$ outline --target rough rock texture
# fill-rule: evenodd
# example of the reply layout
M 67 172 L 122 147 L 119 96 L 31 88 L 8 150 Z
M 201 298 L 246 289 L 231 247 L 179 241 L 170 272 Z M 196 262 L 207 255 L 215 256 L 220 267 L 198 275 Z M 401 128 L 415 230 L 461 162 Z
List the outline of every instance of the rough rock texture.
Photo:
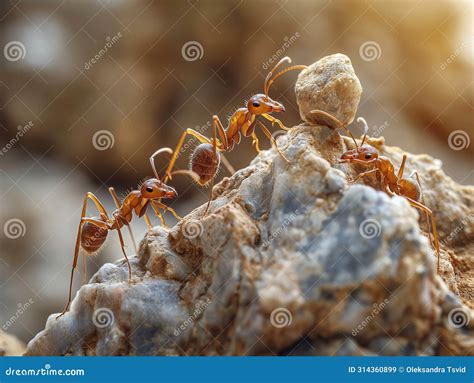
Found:
M 20 356 L 25 352 L 26 348 L 24 344 L 15 337 L 0 330 L 0 356 Z
M 336 354 L 422 355 L 447 354 L 464 355 L 474 353 L 473 321 L 459 328 L 452 324 L 453 312 L 471 318 L 474 313 L 461 303 L 473 304 L 468 295 L 459 297 L 463 276 L 455 277 L 454 248 L 443 247 L 442 275 L 453 284 L 450 290 L 436 273 L 436 259 L 427 239 L 419 230 L 418 215 L 402 197 L 392 198 L 368 186 L 348 185 L 343 172 L 331 166 L 347 145 L 335 131 L 324 141 L 328 127 L 298 126 L 280 140 L 280 145 L 288 145 L 286 153 L 292 164 L 288 165 L 273 151 L 263 152 L 253 163 L 216 187 L 210 214 L 202 219 L 204 207 L 200 207 L 169 231 L 159 227 L 147 234 L 133 263 L 134 283 L 128 286 L 125 265 L 105 264 L 89 284 L 81 288 L 68 314 L 59 320 L 51 315 L 45 330 L 30 342 L 27 354 L 126 355 L 307 354 L 313 355 Z M 426 157 L 418 168 L 424 172 L 435 172 L 444 185 L 444 191 L 457 205 L 451 206 L 448 201 L 432 206 L 439 218 L 442 237 L 457 224 L 453 213 L 464 214 L 472 208 L 472 188 L 461 188 L 451 183 L 438 167 L 437 162 Z M 464 232 L 454 239 L 460 244 L 473 241 Z M 386 154 L 397 160 L 397 149 L 388 149 Z M 427 182 L 427 200 L 432 190 Z
M 336 117 L 341 121 L 347 124 L 352 122 L 356 114 L 362 91 L 362 87 L 355 73 L 350 58 L 342 54 L 334 54 L 323 58 L 310 66 L 299 74 L 298 79 L 295 86 L 296 90 L 297 101 L 302 119 L 310 123 L 318 123 L 311 114 L 312 110 L 318 109 L 329 113 Z
M 248 166 L 216 185 L 209 214 L 203 218 L 204 205 L 196 209 L 170 230 L 158 227 L 148 233 L 141 243 L 138 256 L 132 258 L 133 284 L 127 284 L 127 271 L 124 263 L 104 265 L 89 283 L 80 289 L 68 313 L 58 321 L 51 315 L 45 327 L 28 345 L 27 355 L 372 355 L 474 355 L 473 293 L 472 288 L 474 189 L 457 185 L 441 171 L 439 162 L 428 156 L 410 156 L 406 171 L 419 170 L 424 188 L 425 201 L 438 218 L 442 243 L 441 276 L 436 274 L 436 259 L 418 214 L 401 196 L 392 198 L 377 190 L 377 179 L 363 180 L 370 186 L 349 184 L 347 179 L 354 178 L 358 168 L 337 164 L 337 158 L 354 144 L 326 126 L 299 125 L 278 140 L 291 164 L 286 163 L 274 150 L 263 152 Z M 370 141 L 396 164 L 401 161 L 402 150 L 383 146 L 383 139 Z M 335 105 L 356 105 L 361 93 L 340 93 Z M 306 86 L 321 89 L 308 82 L 297 86 L 297 95 L 306 92 Z M 319 83 L 319 74 L 313 80 Z

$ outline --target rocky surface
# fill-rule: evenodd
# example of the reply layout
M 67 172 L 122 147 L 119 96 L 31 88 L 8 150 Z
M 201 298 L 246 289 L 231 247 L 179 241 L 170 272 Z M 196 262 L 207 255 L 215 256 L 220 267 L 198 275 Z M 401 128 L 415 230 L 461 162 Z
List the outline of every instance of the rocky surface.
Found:
M 339 154 L 349 146 L 336 132 L 330 132 L 329 139 L 321 140 L 328 135 L 327 127 L 299 126 L 280 139 L 280 145 L 289 145 L 285 152 L 292 165 L 287 165 L 273 150 L 264 152 L 250 165 L 216 187 L 210 213 L 202 218 L 204 207 L 200 207 L 169 231 L 159 227 L 148 233 L 141 244 L 139 255 L 133 260 L 134 284 L 128 285 L 125 264 L 105 264 L 88 285 L 81 288 L 68 314 L 58 320 L 51 316 L 44 331 L 28 344 L 28 355 L 58 354 L 89 355 L 159 355 L 326 354 L 355 355 L 361 354 L 398 355 L 473 354 L 473 313 L 463 302 L 472 306 L 472 296 L 460 294 L 465 276 L 456 274 L 456 248 L 442 247 L 442 275 L 450 284 L 451 290 L 436 273 L 436 259 L 427 239 L 419 229 L 418 215 L 402 197 L 390 198 L 385 194 L 363 185 L 348 185 L 342 166 L 334 164 Z M 437 174 L 444 182 L 444 193 L 453 199 L 432 206 L 439 218 L 441 235 L 444 240 L 461 215 L 472 209 L 472 189 L 455 186 L 442 172 L 437 162 L 425 157 L 417 169 Z M 473 241 L 466 230 L 446 244 L 466 244 Z M 386 152 L 397 162 L 399 152 L 388 147 Z M 427 200 L 435 191 L 426 183 Z
M 291 164 L 286 163 L 273 149 L 262 153 L 248 166 L 216 185 L 209 213 L 203 218 L 204 206 L 197 208 L 170 230 L 157 226 L 142 239 L 138 256 L 132 258 L 133 284 L 127 284 L 127 267 L 122 263 L 104 265 L 89 283 L 80 289 L 68 313 L 58 320 L 52 314 L 43 330 L 28 345 L 27 355 L 474 355 L 474 342 L 472 257 L 474 189 L 459 186 L 443 173 L 439 162 L 428 156 L 410 156 L 406 171 L 418 170 L 423 181 L 425 201 L 438 219 L 442 244 L 441 275 L 437 275 L 435 256 L 417 212 L 401 197 L 392 198 L 377 190 L 377 180 L 368 178 L 365 185 L 353 185 L 347 181 L 354 178 L 358 167 L 336 164 L 340 155 L 354 144 L 326 126 L 305 124 L 294 127 L 278 140 Z M 334 102 L 345 107 L 327 110 L 336 113 L 343 110 L 345 119 L 351 120 L 356 112 L 359 93 L 345 92 Z M 382 139 L 369 141 L 396 164 L 401 161 L 402 150 L 385 146 Z M 314 84 L 297 85 L 297 98 L 309 88 L 325 93 L 326 87 L 318 88 L 319 79 L 329 77 L 324 69 L 313 76 Z M 326 69 L 332 73 L 332 60 L 328 59 Z
M 25 344 L 13 336 L 4 332 L 0 329 L 0 356 L 19 356 L 24 353 L 26 349 Z

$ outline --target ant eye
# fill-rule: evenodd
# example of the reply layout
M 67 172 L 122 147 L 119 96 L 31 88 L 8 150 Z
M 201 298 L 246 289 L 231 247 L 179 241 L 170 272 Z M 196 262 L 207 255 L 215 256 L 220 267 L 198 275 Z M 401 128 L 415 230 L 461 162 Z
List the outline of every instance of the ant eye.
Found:
M 148 187 L 147 186 L 146 191 L 150 193 L 153 192 L 153 188 L 152 187 Z
M 371 158 L 371 154 L 366 154 L 365 157 L 365 159 L 370 159 Z
M 255 107 L 259 107 L 260 105 L 260 103 L 256 101 L 255 102 L 254 101 L 252 105 Z

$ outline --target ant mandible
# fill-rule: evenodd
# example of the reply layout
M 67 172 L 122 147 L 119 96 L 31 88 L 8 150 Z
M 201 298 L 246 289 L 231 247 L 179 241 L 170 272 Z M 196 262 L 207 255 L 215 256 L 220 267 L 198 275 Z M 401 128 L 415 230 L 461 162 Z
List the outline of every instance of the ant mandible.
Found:
M 133 217 L 133 213 L 139 217 L 144 216 L 150 204 L 165 227 L 164 219 L 159 209 L 170 212 L 179 220 L 181 219 L 173 209 L 160 202 L 161 199 L 170 199 L 178 197 L 176 190 L 161 180 L 157 173 L 154 163 L 154 157 L 163 152 L 173 153 L 170 148 L 161 148 L 149 158 L 156 178 L 151 178 L 144 181 L 139 188 L 128 193 L 121 204 L 113 188 L 108 188 L 117 207 L 110 218 L 99 199 L 89 191 L 84 198 L 80 222 L 78 228 L 69 288 L 68 300 L 63 311 L 57 318 L 61 317 L 68 311 L 72 298 L 72 289 L 74 272 L 77 267 L 80 249 L 83 249 L 83 269 L 85 275 L 85 261 L 86 255 L 95 255 L 100 251 L 107 237 L 109 231 L 117 230 L 120 245 L 128 268 L 128 281 L 131 282 L 132 273 L 130 264 L 125 249 L 121 228 L 126 225 L 129 229 L 136 250 L 134 238 L 129 225 Z M 99 217 L 86 217 L 87 205 L 90 199 L 99 211 Z M 175 171 L 173 174 L 187 174 L 191 171 Z M 149 219 L 146 219 L 148 226 L 151 226 Z
M 175 163 L 185 139 L 188 134 L 197 138 L 202 143 L 195 148 L 190 158 L 190 168 L 197 175 L 196 182 L 201 186 L 206 186 L 210 183 L 210 193 L 204 216 L 207 212 L 212 198 L 212 191 L 214 184 L 214 180 L 220 164 L 220 153 L 231 151 L 235 145 L 240 143 L 241 137 L 252 137 L 256 151 L 260 152 L 259 140 L 255 132 L 257 124 L 284 160 L 290 163 L 278 147 L 275 139 L 262 122 L 256 120 L 256 116 L 261 116 L 272 123 L 272 127 L 276 123 L 282 130 L 289 130 L 281 121 L 270 115 L 270 113 L 284 112 L 285 108 L 282 104 L 270 98 L 268 94 L 270 88 L 274 81 L 288 71 L 304 69 L 308 66 L 300 65 L 294 65 L 286 68 L 275 74 L 274 72 L 285 62 L 291 63 L 290 57 L 284 57 L 276 64 L 266 77 L 264 84 L 264 93 L 252 96 L 244 107 L 238 109 L 230 116 L 227 128 L 225 128 L 217 115 L 212 116 L 213 135 L 211 139 L 192 129 L 186 129 L 181 136 L 166 171 L 165 182 L 172 178 L 171 170 Z M 230 172 L 234 172 L 223 155 L 223 162 Z
M 370 174 L 379 174 L 381 181 L 381 187 L 388 195 L 393 196 L 397 195 L 403 197 L 408 201 L 410 205 L 418 209 L 426 214 L 429 231 L 433 236 L 435 250 L 437 254 L 437 271 L 439 275 L 440 261 L 440 256 L 439 239 L 434 215 L 432 211 L 420 201 L 424 198 L 419 177 L 417 171 L 414 171 L 408 178 L 404 178 L 403 176 L 407 155 L 404 154 L 398 173 L 396 175 L 394 166 L 388 158 L 380 155 L 374 147 L 365 143 L 367 136 L 368 127 L 365 119 L 359 117 L 356 121 L 364 123 L 364 135 L 360 145 L 354 140 L 356 147 L 343 153 L 338 163 L 351 163 L 360 164 L 366 167 L 373 165 L 372 169 L 361 173 L 351 182 L 355 182 L 360 178 Z M 412 179 L 415 174 L 416 180 Z

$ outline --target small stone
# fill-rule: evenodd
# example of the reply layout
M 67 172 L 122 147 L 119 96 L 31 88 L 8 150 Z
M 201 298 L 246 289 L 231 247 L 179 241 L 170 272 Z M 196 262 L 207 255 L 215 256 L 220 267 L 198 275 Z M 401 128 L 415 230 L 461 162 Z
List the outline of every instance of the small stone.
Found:
M 316 117 L 311 115 L 313 110 L 322 110 L 332 115 L 340 120 L 343 124 L 350 124 L 355 118 L 362 91 L 360 82 L 354 71 L 351 61 L 346 55 L 340 54 L 334 54 L 323 58 L 310 66 L 299 74 L 295 88 L 297 101 L 302 119 L 308 123 L 321 125 L 325 124 Z

